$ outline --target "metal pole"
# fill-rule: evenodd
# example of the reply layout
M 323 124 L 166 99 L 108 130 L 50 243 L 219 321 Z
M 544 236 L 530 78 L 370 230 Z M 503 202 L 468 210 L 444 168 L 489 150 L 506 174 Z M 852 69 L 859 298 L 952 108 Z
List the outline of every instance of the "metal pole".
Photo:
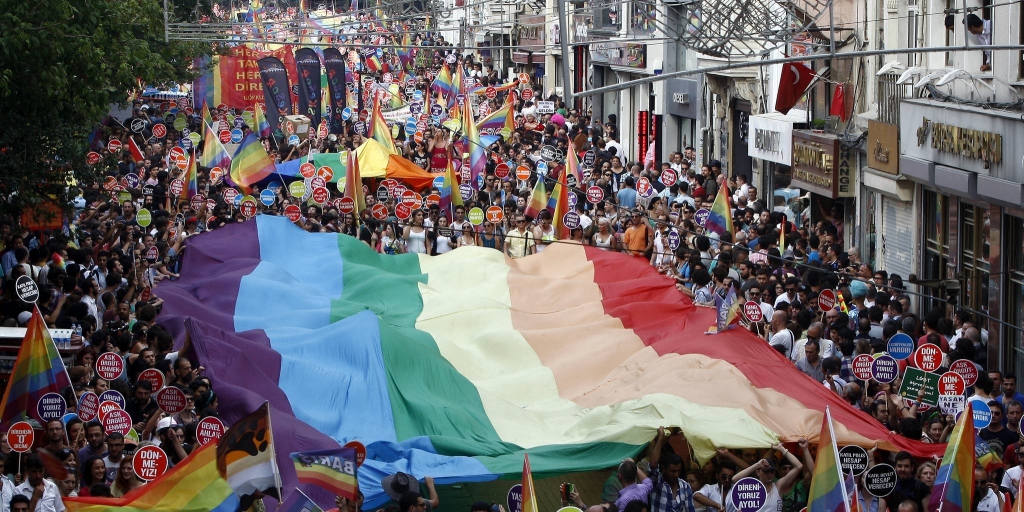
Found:
M 554 0 L 558 4 L 559 27 L 559 34 L 562 57 L 563 98 L 566 108 L 572 108 L 573 98 L 573 93 L 571 79 L 571 73 L 569 65 L 573 56 L 569 53 L 566 7 L 567 0 Z
M 168 4 L 167 0 L 164 0 L 163 3 L 164 30 L 165 34 L 165 43 L 169 42 L 168 16 Z
M 828 5 L 829 16 L 830 26 L 830 52 L 834 57 L 836 48 L 835 41 L 834 9 L 833 8 L 834 4 L 834 0 L 831 0 Z

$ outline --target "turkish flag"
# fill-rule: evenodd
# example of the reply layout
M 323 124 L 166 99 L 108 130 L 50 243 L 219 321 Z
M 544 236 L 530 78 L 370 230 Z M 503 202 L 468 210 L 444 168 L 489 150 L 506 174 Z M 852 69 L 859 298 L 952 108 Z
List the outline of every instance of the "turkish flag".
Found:
M 787 63 L 783 65 L 775 107 L 776 111 L 785 114 L 796 104 L 803 95 L 814 78 L 815 74 L 811 69 L 800 63 Z
M 842 121 L 846 121 L 848 117 L 847 109 L 845 103 L 845 84 L 840 83 L 835 87 L 830 110 L 830 115 L 840 117 Z

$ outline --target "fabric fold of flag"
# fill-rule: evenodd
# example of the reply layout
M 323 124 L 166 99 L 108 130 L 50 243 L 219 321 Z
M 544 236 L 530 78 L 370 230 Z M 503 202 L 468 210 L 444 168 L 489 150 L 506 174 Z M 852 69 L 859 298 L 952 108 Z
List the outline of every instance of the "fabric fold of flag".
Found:
M 9 379 L 9 384 L 5 390 L 0 412 L 0 427 L 5 431 L 14 423 L 32 418 L 44 424 L 37 411 L 37 405 L 41 397 L 48 393 L 60 393 L 62 389 L 71 385 L 67 371 L 38 308 L 34 308 L 27 330 Z
M 280 478 L 274 455 L 273 440 L 271 428 L 269 403 L 265 403 L 256 410 L 239 420 L 227 430 L 218 442 L 216 454 L 216 468 L 238 496 L 244 498 L 258 491 L 268 495 L 279 496 Z
M 524 214 L 529 217 L 535 219 L 539 217 L 541 210 L 547 208 L 548 200 L 544 177 L 537 175 L 537 181 L 532 191 Z
M 706 221 L 705 228 L 711 232 L 721 235 L 725 233 L 733 233 L 733 222 L 731 209 L 729 199 L 729 189 L 723 185 L 719 190 Z
M 219 167 L 222 169 L 230 169 L 231 160 L 230 156 L 210 125 L 204 121 L 203 124 L 203 140 L 202 153 L 199 159 L 199 164 L 204 167 L 208 168 Z
M 839 460 L 839 456 L 832 421 L 830 408 L 826 407 L 819 438 L 817 454 L 808 497 L 807 512 L 850 512 L 847 491 Z
M 974 484 L 975 449 L 972 402 L 968 400 L 967 405 L 957 421 L 949 438 L 944 455 L 939 466 L 932 488 L 928 506 L 929 510 L 941 510 L 945 512 L 969 512 L 972 508 Z
M 275 169 L 275 164 L 270 158 L 257 136 L 250 132 L 242 141 L 232 159 L 229 176 L 232 183 L 242 189 L 246 194 L 251 193 L 252 186 L 271 175 Z
M 353 500 L 357 499 L 357 493 L 358 489 L 356 475 L 355 449 L 350 448 L 341 448 L 304 452 L 296 452 L 291 454 L 299 482 L 317 485 L 338 496 Z
M 354 151 L 347 151 L 347 156 L 344 192 L 343 197 L 348 197 L 353 199 L 356 214 L 358 219 L 358 214 L 366 209 L 366 204 L 358 160 Z

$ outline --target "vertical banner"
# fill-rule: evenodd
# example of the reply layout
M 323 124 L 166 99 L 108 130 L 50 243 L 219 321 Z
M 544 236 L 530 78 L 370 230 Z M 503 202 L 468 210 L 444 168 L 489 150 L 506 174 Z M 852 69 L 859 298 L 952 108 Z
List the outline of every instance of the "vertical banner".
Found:
M 329 129 L 330 133 L 338 134 L 343 133 L 343 126 L 342 111 L 346 106 L 346 78 L 348 73 L 347 64 L 341 52 L 335 48 L 325 48 L 323 51 L 329 94 L 330 115 L 329 120 Z
M 256 62 L 258 66 L 263 85 L 264 98 L 267 108 L 267 120 L 273 133 L 281 129 L 281 118 L 292 114 L 292 108 L 291 93 L 286 69 L 281 60 L 275 57 L 265 57 Z
M 322 92 L 321 85 L 321 64 L 320 59 L 316 52 L 309 48 L 302 48 L 295 52 L 296 65 L 298 74 L 298 114 L 304 115 L 310 118 L 313 127 L 319 127 L 321 119 L 320 105 Z
M 281 60 L 288 71 L 290 80 L 295 81 L 296 77 L 294 56 L 290 46 L 269 52 L 260 51 L 244 45 L 232 48 L 226 55 L 204 56 L 195 60 L 194 67 L 202 72 L 194 81 L 192 90 L 194 103 L 198 111 L 200 105 L 205 104 L 213 108 L 222 104 L 239 109 L 250 107 L 255 103 L 264 103 L 263 85 L 257 63 L 259 59 L 272 56 Z

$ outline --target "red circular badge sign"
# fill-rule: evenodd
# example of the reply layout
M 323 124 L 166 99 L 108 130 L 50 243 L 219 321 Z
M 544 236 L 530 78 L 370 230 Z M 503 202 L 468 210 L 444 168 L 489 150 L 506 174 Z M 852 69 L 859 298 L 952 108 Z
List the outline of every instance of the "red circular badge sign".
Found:
M 108 434 L 115 432 L 125 435 L 132 429 L 132 423 L 130 415 L 125 411 L 121 409 L 110 410 L 103 418 L 102 423 L 105 432 Z
M 291 221 L 294 222 L 298 221 L 301 216 L 301 209 L 296 205 L 292 204 L 287 206 L 284 211 L 285 216 Z
M 323 166 L 318 168 L 316 172 L 316 177 L 321 178 L 326 181 L 330 181 L 334 176 L 334 172 L 332 168 L 328 166 Z
M 927 372 L 932 372 L 938 369 L 941 364 L 943 356 L 940 347 L 930 344 L 923 344 L 915 350 L 912 356 L 912 361 L 915 367 Z
M 948 371 L 941 376 L 939 380 L 938 390 L 940 395 L 963 395 L 966 389 L 964 378 L 957 373 L 952 371 Z
M 311 196 L 313 201 L 318 204 L 323 204 L 327 202 L 330 198 L 330 194 L 327 188 L 321 186 L 313 189 Z
M 763 311 L 758 303 L 753 301 L 744 302 L 743 313 L 750 322 L 760 322 L 764 320 L 764 316 Z
M 395 216 L 402 220 L 408 219 L 412 213 L 412 207 L 400 203 L 395 206 Z
M 171 181 L 169 188 L 170 191 L 173 196 L 179 196 L 184 188 L 184 182 L 179 179 L 175 179 Z
M 110 412 L 121 409 L 121 406 L 117 402 L 110 400 L 106 400 L 101 402 L 98 408 L 98 414 L 97 416 L 100 421 L 103 422 L 105 418 Z
M 197 211 L 205 205 L 206 198 L 201 194 L 195 194 L 190 201 L 190 205 L 193 210 Z
M 228 130 L 221 130 L 218 135 L 219 139 L 222 144 L 227 144 L 231 142 L 231 132 Z
M 182 390 L 175 386 L 169 386 L 160 390 L 156 395 L 156 399 L 157 403 L 162 410 L 171 414 L 176 414 L 181 412 L 186 409 L 186 398 Z
M 25 453 L 30 451 L 34 442 L 35 433 L 32 427 L 28 422 L 22 421 L 11 426 L 7 434 L 7 441 L 12 450 L 19 453 Z
M 140 373 L 138 379 L 140 381 L 149 381 L 152 386 L 152 392 L 157 392 L 163 388 L 164 384 L 164 375 L 161 371 L 154 368 L 150 368 Z M 155 245 L 152 249 L 156 249 Z
M 670 168 L 664 170 L 661 175 L 661 182 L 667 186 L 671 186 L 676 183 L 678 177 L 676 171 Z
M 604 192 L 602 188 L 598 186 L 594 185 L 587 188 L 587 200 L 595 205 L 604 199 Z
M 366 456 L 366 449 L 364 445 L 360 442 L 356 441 L 351 441 L 343 446 L 345 448 L 351 448 L 355 450 L 355 459 L 357 466 L 361 466 L 365 460 Z
M 508 177 L 510 173 L 510 169 L 508 165 L 504 162 L 499 164 L 495 168 L 495 176 L 500 179 L 504 179 Z
M 355 209 L 355 204 L 354 200 L 350 197 L 344 197 L 340 198 L 338 208 L 340 213 L 345 214 L 352 213 Z
M 108 142 L 107 148 L 110 153 L 115 153 L 121 150 L 122 144 L 120 140 L 114 139 Z
M 439 194 L 431 194 L 426 197 L 424 201 L 426 206 L 428 207 L 436 205 L 439 205 L 441 198 Z
M 818 307 L 821 312 L 826 312 L 831 311 L 835 307 L 836 301 L 836 295 L 831 289 L 825 289 L 818 295 Z
M 313 178 L 316 174 L 316 168 L 314 164 L 309 162 L 304 162 L 306 163 L 301 164 L 299 169 L 301 175 L 305 178 Z
M 94 151 L 89 151 L 86 156 L 86 163 L 89 165 L 96 165 L 102 160 L 102 156 L 98 153 Z
M 107 352 L 98 356 L 95 362 L 95 368 L 98 375 L 107 381 L 114 380 L 120 377 L 124 371 L 124 360 L 118 354 L 111 352 Z
M 132 461 L 134 471 L 139 478 L 146 481 L 154 480 L 168 470 L 168 458 L 165 452 L 157 446 L 150 445 L 141 448 L 136 451 Z
M 99 398 L 94 392 L 84 392 L 78 401 L 77 415 L 84 421 L 87 422 L 94 420 L 97 416 L 99 404 Z
M 163 123 L 158 123 L 153 126 L 151 131 L 153 136 L 158 138 L 162 138 L 166 135 L 167 131 L 166 125 L 162 124 Z
M 950 365 L 950 371 L 957 373 L 964 379 L 966 386 L 973 386 L 976 382 L 978 378 L 978 368 L 971 360 L 962 359 L 955 362 Z
M 240 211 L 245 218 L 250 218 L 256 215 L 257 211 L 257 205 L 255 199 L 246 199 L 241 202 L 239 207 Z
M 856 378 L 865 381 L 870 380 L 872 377 L 871 367 L 874 360 L 870 354 L 861 354 L 853 358 L 852 365 L 852 372 Z
M 211 416 L 202 419 L 197 425 L 196 438 L 201 445 L 209 444 L 218 440 L 222 437 L 226 429 L 222 421 L 217 418 Z
M 485 212 L 487 222 L 498 223 L 503 219 L 503 211 L 501 207 L 495 205 L 495 206 L 489 206 Z
M 485 90 L 485 95 L 488 99 L 492 99 L 496 98 L 497 94 L 496 88 L 492 87 L 487 87 Z
M 521 95 L 523 100 L 526 101 L 532 99 L 534 95 L 534 93 L 532 89 L 526 89 L 522 91 Z
M 386 220 L 388 216 L 388 212 L 387 208 L 383 205 L 378 203 L 374 205 L 371 211 L 373 217 L 377 220 L 381 221 Z
M 229 204 L 233 206 L 235 197 L 239 194 L 238 190 L 232 188 L 228 188 L 223 191 L 222 195 L 225 202 Z
M 402 192 L 401 199 L 401 203 L 406 206 L 414 207 L 416 200 L 416 192 L 409 190 L 405 190 L 407 191 Z

